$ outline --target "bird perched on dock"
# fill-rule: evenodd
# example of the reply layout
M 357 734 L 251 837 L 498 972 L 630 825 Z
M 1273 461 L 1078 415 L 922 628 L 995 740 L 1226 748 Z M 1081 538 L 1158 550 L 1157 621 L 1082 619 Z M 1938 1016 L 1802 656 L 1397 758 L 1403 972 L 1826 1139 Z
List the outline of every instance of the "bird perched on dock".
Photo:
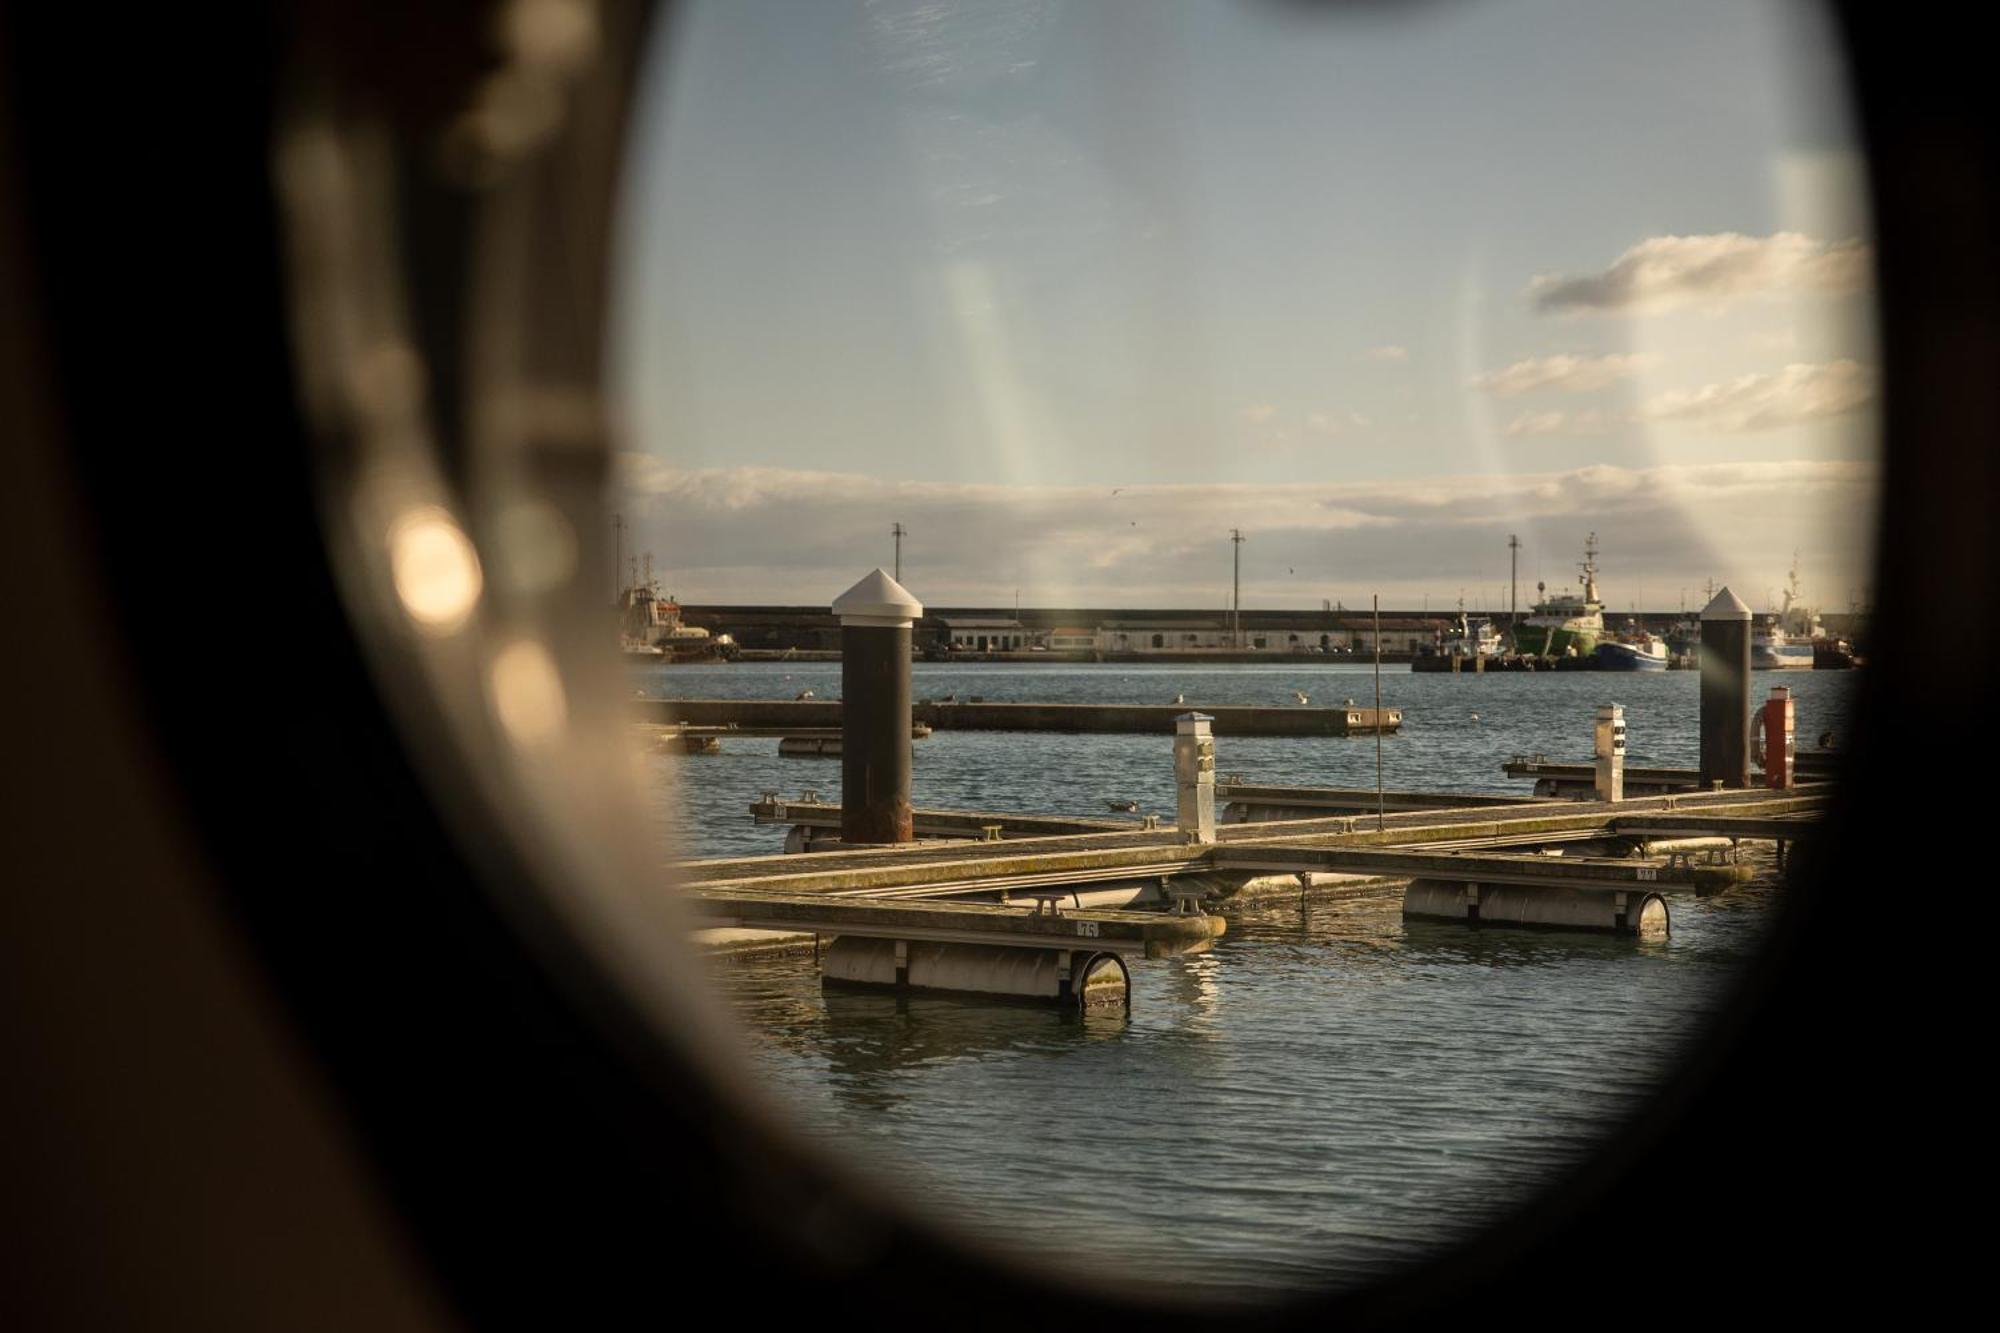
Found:
M 1137 813 L 1140 804 L 1135 800 L 1106 800 L 1107 807 L 1113 811 L 1129 813 Z
M 1184 693 L 1177 692 L 1172 701 L 1173 704 L 1180 705 L 1185 703 Z
M 1294 696 L 1298 704 L 1305 705 L 1309 704 L 1309 699 L 1306 693 L 1302 691 L 1294 690 Z
M 815 692 L 809 688 L 799 692 L 795 697 L 795 701 L 805 701 L 815 698 Z
M 955 694 L 948 694 L 937 699 L 936 703 L 949 704 L 956 702 Z
M 1343 699 L 1343 707 L 1352 708 L 1356 706 L 1355 702 L 1351 697 Z

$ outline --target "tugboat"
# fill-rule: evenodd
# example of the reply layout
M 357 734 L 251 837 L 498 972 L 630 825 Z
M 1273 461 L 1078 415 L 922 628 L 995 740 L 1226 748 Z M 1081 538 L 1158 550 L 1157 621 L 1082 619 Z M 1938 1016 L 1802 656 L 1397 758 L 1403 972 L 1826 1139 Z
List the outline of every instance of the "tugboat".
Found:
M 650 557 L 647 558 L 647 577 L 640 581 L 635 570 L 633 582 L 621 593 L 619 635 L 621 653 L 631 662 L 672 663 L 734 658 L 735 641 L 728 635 L 712 636 L 708 629 L 684 625 L 679 604 L 670 596 L 661 596 L 657 581 L 651 577 Z
M 1593 531 L 1587 538 L 1581 576 L 1582 596 L 1567 594 L 1546 595 L 1546 584 L 1537 583 L 1537 593 L 1542 595 L 1527 618 L 1515 631 L 1515 651 L 1523 655 L 1547 658 L 1582 658 L 1591 656 L 1604 633 L 1601 602 L 1596 583 L 1597 538 Z

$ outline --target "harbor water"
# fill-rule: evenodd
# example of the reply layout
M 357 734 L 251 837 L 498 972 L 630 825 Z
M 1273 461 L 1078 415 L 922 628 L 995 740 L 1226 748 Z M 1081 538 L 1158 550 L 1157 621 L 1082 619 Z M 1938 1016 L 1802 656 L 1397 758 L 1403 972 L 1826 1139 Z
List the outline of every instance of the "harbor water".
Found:
M 961 999 L 823 993 L 810 955 L 717 959 L 714 976 L 743 1025 L 746 1059 L 805 1134 L 858 1159 L 956 1230 L 1049 1264 L 1186 1284 L 1223 1298 L 1252 1299 L 1364 1281 L 1464 1236 L 1557 1176 L 1657 1088 L 1755 950 L 1781 892 L 1767 862 L 1753 883 L 1715 898 L 1672 897 L 1672 935 L 1648 941 L 1402 921 L 1399 887 L 1338 899 L 1268 901 L 1228 911 L 1230 932 L 1209 954 L 1133 964 L 1131 1014 L 1098 1018 Z M 1403 710 L 1403 730 L 1381 746 L 1388 788 L 1529 793 L 1500 766 L 1516 754 L 1584 762 L 1597 703 L 1624 704 L 1631 766 L 1695 765 L 1697 673 L 1443 676 L 1384 667 L 1383 703 Z M 940 732 L 916 745 L 913 799 L 918 806 L 1101 816 L 1115 799 L 1173 819 L 1170 737 Z M 1373 703 L 1367 665 L 916 665 L 914 696 L 1060 702 L 1228 704 Z M 775 739 L 741 738 L 713 756 L 660 751 L 651 760 L 662 827 L 680 855 L 776 854 L 784 829 L 752 825 L 746 806 L 766 790 L 838 800 L 839 762 L 777 757 Z M 1260 783 L 1372 788 L 1375 738 L 1223 738 L 1217 738 L 1217 772 Z M 652 697 L 839 697 L 839 664 L 773 664 L 635 669 L 634 686 Z M 1855 672 L 1756 674 L 1753 698 L 1782 683 L 1794 692 L 1801 749 L 1845 731 Z

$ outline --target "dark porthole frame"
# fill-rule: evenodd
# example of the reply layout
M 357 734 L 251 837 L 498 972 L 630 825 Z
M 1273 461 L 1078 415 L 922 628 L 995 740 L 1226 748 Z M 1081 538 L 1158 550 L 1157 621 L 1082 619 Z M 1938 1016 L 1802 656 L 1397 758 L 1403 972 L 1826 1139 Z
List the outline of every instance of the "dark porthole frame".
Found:
M 76 564 L 46 571 L 50 617 L 86 611 L 122 655 L 118 697 L 46 680 L 55 721 L 130 766 L 131 799 L 177 824 L 200 871 L 186 899 L 226 947 L 256 961 L 244 996 L 304 1054 L 274 1076 L 328 1107 L 350 1171 L 389 1206 L 370 1223 L 417 1257 L 392 1280 L 431 1292 L 428 1314 L 487 1325 L 650 1307 L 663 1319 L 714 1289 L 738 1317 L 1132 1318 L 1158 1326 L 1216 1319 L 1155 1288 L 1132 1297 L 1046 1282 L 945 1241 L 775 1130 L 656 1028 L 558 918 L 536 919 L 547 872 L 497 805 L 439 798 L 487 779 L 412 723 L 391 663 L 356 625 L 325 497 L 323 417 L 316 416 L 273 143 L 305 106 L 380 146 L 397 198 L 378 273 L 429 367 L 441 479 L 454 488 L 469 476 L 469 312 L 495 272 L 478 268 L 483 207 L 464 186 L 496 165 L 436 135 L 498 62 L 491 7 L 306 4 L 204 32 L 154 16 L 129 21 L 113 50 L 83 15 L 9 12 L 4 21 L 8 257 L 31 277 L 11 311 L 8 394 L 35 408 L 25 445 L 51 466 L 7 502 L 58 507 Z M 1885 387 L 1879 639 L 1926 646 L 1944 625 L 1978 626 L 1953 652 L 1880 653 L 1865 675 L 1839 800 L 1755 963 L 1674 1078 L 1575 1174 L 1469 1243 L 1375 1287 L 1285 1307 L 1275 1318 L 1384 1328 L 1528 1310 L 1665 1309 L 1741 1289 L 1769 1311 L 1840 1310 L 1891 1296 L 1919 1237 L 1884 1231 L 1886 1137 L 1909 1131 L 1918 1050 L 1896 1035 L 1902 983 L 1856 978 L 1851 959 L 1880 954 L 1863 905 L 1887 862 L 1871 813 L 1895 809 L 1919 775 L 1955 772 L 1946 728 L 1907 720 L 1917 701 L 1978 699 L 1973 669 L 1992 657 L 1987 440 L 1998 440 L 1994 164 L 1983 77 L 1945 41 L 1852 5 L 1839 8 L 1870 162 Z M 616 60 L 564 91 L 596 139 L 544 138 L 542 198 L 587 217 L 561 264 L 600 285 L 618 122 L 647 19 L 640 9 L 605 7 Z M 59 1312 L 87 1250 L 29 1219 L 17 1254 L 45 1257 L 8 1299 Z M 251 1290 L 274 1316 L 369 1262 L 360 1250 L 303 1252 L 295 1284 Z M 587 381 L 599 368 L 589 320 L 600 286 L 560 347 L 514 347 L 551 374 Z M 287 1186 L 308 1154 L 279 1131 L 245 1145 Z M 234 1067 L 188 1059 L 163 1076 L 228 1091 Z M 225 1269 L 152 1274 L 161 1290 L 231 1281 Z M 549 240 L 562 219 L 531 207 L 515 216 L 523 235 Z M 107 894 L 166 892 L 165 871 L 122 878 Z M 1902 885 L 1941 867 L 1921 848 L 1895 866 Z M 1898 1143 L 1899 1176 L 1941 1150 Z M 29 1119 L 24 1144 L 72 1132 Z M 517 290 L 508 308 L 562 318 Z M 436 152 L 449 154 L 459 185 L 438 184 Z M 131 1315 L 113 1290 L 88 1309 Z M 1667 1272 L 1677 1241 L 1704 1251 Z M 98 1180 L 108 1208 L 139 1203 Z M 92 865 L 101 848 L 51 848 Z M 143 1244 L 122 1222 L 106 1244 Z M 184 995 L 149 993 L 168 1015 Z

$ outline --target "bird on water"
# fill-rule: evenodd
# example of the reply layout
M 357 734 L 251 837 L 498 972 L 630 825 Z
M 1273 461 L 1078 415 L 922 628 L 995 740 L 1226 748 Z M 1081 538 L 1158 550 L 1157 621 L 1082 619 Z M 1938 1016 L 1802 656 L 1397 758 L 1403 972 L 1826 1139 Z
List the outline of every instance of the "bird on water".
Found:
M 795 697 L 795 701 L 805 701 L 815 698 L 815 692 L 809 688 L 799 692 Z
M 1136 813 L 1139 808 L 1139 803 L 1135 800 L 1107 800 L 1106 805 L 1110 810 L 1119 812 Z
M 1307 694 L 1302 691 L 1294 690 L 1294 696 L 1298 704 L 1302 705 L 1306 705 L 1310 702 Z
M 1180 705 L 1185 703 L 1184 693 L 1178 691 L 1172 701 L 1173 704 Z

